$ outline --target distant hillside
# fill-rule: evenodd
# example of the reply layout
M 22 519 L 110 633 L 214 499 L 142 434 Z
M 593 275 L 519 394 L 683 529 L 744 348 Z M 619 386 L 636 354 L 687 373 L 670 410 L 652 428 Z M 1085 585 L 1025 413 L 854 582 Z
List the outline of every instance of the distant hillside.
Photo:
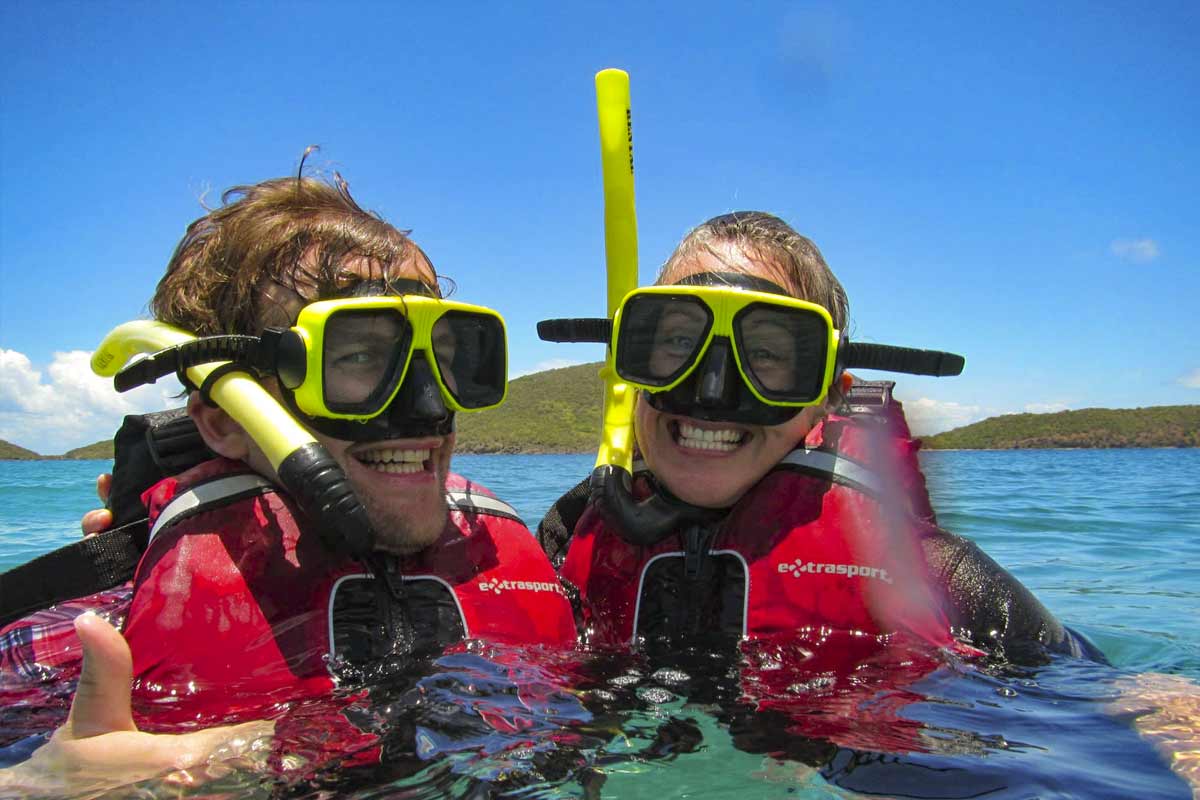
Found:
M 506 402 L 497 409 L 476 413 L 462 413 L 458 415 L 457 451 L 464 453 L 564 453 L 593 451 L 598 445 L 601 421 L 602 383 L 598 375 L 601 363 L 592 363 L 531 374 L 511 381 Z
M 110 439 L 70 450 L 61 457 L 63 459 L 73 459 L 112 460 L 114 457 L 114 445 L 112 440 Z
M 70 460 L 74 459 L 85 460 L 112 460 L 114 456 L 114 447 L 111 440 L 106 440 L 82 447 L 73 449 L 62 455 L 42 455 L 0 439 L 0 460 Z
M 939 434 L 922 438 L 926 449 L 1015 449 L 1040 448 L 1200 447 L 1200 405 L 1150 407 L 1131 409 L 1086 409 L 1043 414 L 1016 414 L 999 416 Z
M 601 417 L 602 385 L 598 375 L 601 363 L 591 363 L 532 374 L 510 381 L 507 402 L 498 409 L 472 414 L 458 414 L 458 453 L 581 453 L 594 451 L 598 443 Z M 1125 447 L 1200 447 L 1200 405 L 1124 409 L 1088 409 L 1047 414 L 1019 414 L 999 416 L 923 439 L 926 449 L 1102 448 Z M 43 456 L 0 439 L 0 459 L 113 459 L 113 446 L 110 439 L 75 449 L 61 456 Z
M 34 452 L 3 440 L 0 440 L 0 460 L 34 460 L 43 458 L 42 456 Z
M 602 384 L 598 376 L 600 362 L 546 371 L 518 378 L 510 382 L 507 400 L 500 408 L 472 414 L 458 414 L 458 435 L 456 451 L 462 453 L 559 453 L 588 452 L 597 448 L 601 418 Z M 61 456 L 44 456 L 0 440 L 0 459 L 113 459 L 113 442 L 105 440 L 71 450 Z

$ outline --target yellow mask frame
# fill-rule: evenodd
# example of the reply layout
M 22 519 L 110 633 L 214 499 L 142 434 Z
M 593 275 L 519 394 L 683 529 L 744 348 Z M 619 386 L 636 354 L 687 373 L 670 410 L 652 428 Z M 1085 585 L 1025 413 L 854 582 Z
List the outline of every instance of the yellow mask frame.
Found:
M 317 301 L 302 308 L 293 327 L 283 333 L 279 343 L 278 371 L 281 382 L 293 392 L 297 408 L 309 416 L 345 420 L 368 420 L 377 416 L 389 407 L 400 391 L 416 353 L 424 353 L 447 406 L 456 411 L 480 411 L 500 405 L 507 396 L 507 340 L 505 322 L 499 313 L 487 307 L 418 295 L 359 297 Z M 393 362 L 386 366 L 380 386 L 367 397 L 357 402 L 337 402 L 327 381 L 327 347 L 331 345 L 330 324 L 361 317 L 369 319 L 374 315 L 379 318 L 391 317 L 399 322 L 404 335 L 394 342 Z M 489 327 L 495 339 L 493 358 L 499 361 L 490 365 L 494 380 L 488 390 L 470 398 L 458 385 L 461 379 L 453 374 L 453 361 L 459 354 L 456 350 L 447 364 L 446 348 L 459 346 L 457 342 L 448 344 L 438 338 L 455 332 L 454 325 L 467 322 Z M 339 358 L 366 357 L 366 342 L 360 352 L 340 352 Z
M 841 337 L 827 309 L 817 304 L 783 295 L 725 286 L 664 285 L 636 289 L 625 296 L 613 322 L 609 364 L 627 384 L 649 392 L 664 392 L 672 390 L 688 379 L 703 362 L 715 338 L 724 337 L 733 343 L 734 360 L 745 384 L 757 400 L 769 406 L 800 408 L 823 404 L 837 372 L 838 347 Z M 739 323 L 750 312 L 761 308 L 778 309 L 792 316 L 819 320 L 821 329 L 819 345 L 823 352 L 817 363 L 821 371 L 816 391 L 803 398 L 787 397 L 790 392 L 771 390 L 748 361 L 751 357 L 747 350 Z M 672 299 L 688 307 L 700 309 L 708 316 L 702 339 L 690 347 L 681 367 L 671 371 L 662 382 L 650 382 L 635 374 L 629 368 L 632 335 L 629 330 L 633 310 L 637 305 L 657 302 L 660 307 Z

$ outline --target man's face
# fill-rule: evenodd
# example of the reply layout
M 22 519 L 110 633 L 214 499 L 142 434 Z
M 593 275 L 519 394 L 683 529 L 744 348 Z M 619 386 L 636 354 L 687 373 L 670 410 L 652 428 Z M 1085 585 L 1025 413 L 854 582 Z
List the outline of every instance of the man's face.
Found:
M 325 435 L 305 426 L 342 467 L 374 526 L 378 550 L 399 554 L 421 550 L 436 541 L 445 527 L 448 511 L 443 495 L 455 439 L 454 434 L 408 439 L 391 439 L 368 442 L 350 442 Z M 431 264 L 417 248 L 413 247 L 412 254 L 405 262 L 388 270 L 388 277 L 420 280 L 430 285 L 436 285 L 436 276 Z M 348 261 L 342 268 L 342 276 L 349 282 L 379 278 L 379 268 L 362 259 Z M 281 400 L 277 385 L 271 380 L 266 388 Z M 275 297 L 290 306 L 296 303 Z

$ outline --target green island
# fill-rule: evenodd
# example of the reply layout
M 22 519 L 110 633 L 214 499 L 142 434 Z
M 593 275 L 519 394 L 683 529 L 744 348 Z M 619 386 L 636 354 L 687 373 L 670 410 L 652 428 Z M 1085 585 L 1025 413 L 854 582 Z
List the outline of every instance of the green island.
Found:
M 588 453 L 595 449 L 599 432 L 602 384 L 598 374 L 601 363 L 589 363 L 525 375 L 511 381 L 506 402 L 500 408 L 474 414 L 458 414 L 458 453 Z M 1123 409 L 1087 409 L 1039 414 L 1011 414 L 999 416 L 922 439 L 926 449 L 1120 448 L 1133 447 L 1200 447 L 1200 404 Z M 0 459 L 113 459 L 112 441 L 102 441 L 55 456 L 43 456 L 0 439 Z
M 1001 415 L 935 435 L 922 437 L 925 449 L 1022 449 L 1200 447 L 1200 404 L 1119 409 L 1095 408 L 1037 414 L 1030 413 Z

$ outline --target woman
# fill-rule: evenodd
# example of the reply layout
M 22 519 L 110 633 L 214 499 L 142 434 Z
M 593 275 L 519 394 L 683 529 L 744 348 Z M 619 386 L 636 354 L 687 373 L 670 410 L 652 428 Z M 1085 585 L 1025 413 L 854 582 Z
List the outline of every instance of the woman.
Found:
M 538 531 L 543 547 L 558 566 L 592 644 L 620 646 L 633 640 L 679 639 L 716 631 L 732 637 L 778 637 L 814 627 L 883 634 L 903 630 L 935 646 L 978 647 L 1009 660 L 1034 663 L 1051 651 L 1104 659 L 1094 647 L 1059 623 L 1022 585 L 969 541 L 937 528 L 899 405 L 890 399 L 890 384 L 857 384 L 839 367 L 857 364 L 948 375 L 951 354 L 880 347 L 887 359 L 846 341 L 847 295 L 813 243 L 775 216 L 757 211 L 718 215 L 690 232 L 666 262 L 653 290 L 631 294 L 614 323 L 614 368 L 640 390 L 634 428 L 644 467 L 634 485 L 638 501 L 661 502 L 677 510 L 675 530 L 646 532 L 647 514 L 623 514 L 617 504 L 582 483 L 556 503 Z M 836 472 L 847 464 L 869 467 L 876 485 Z

